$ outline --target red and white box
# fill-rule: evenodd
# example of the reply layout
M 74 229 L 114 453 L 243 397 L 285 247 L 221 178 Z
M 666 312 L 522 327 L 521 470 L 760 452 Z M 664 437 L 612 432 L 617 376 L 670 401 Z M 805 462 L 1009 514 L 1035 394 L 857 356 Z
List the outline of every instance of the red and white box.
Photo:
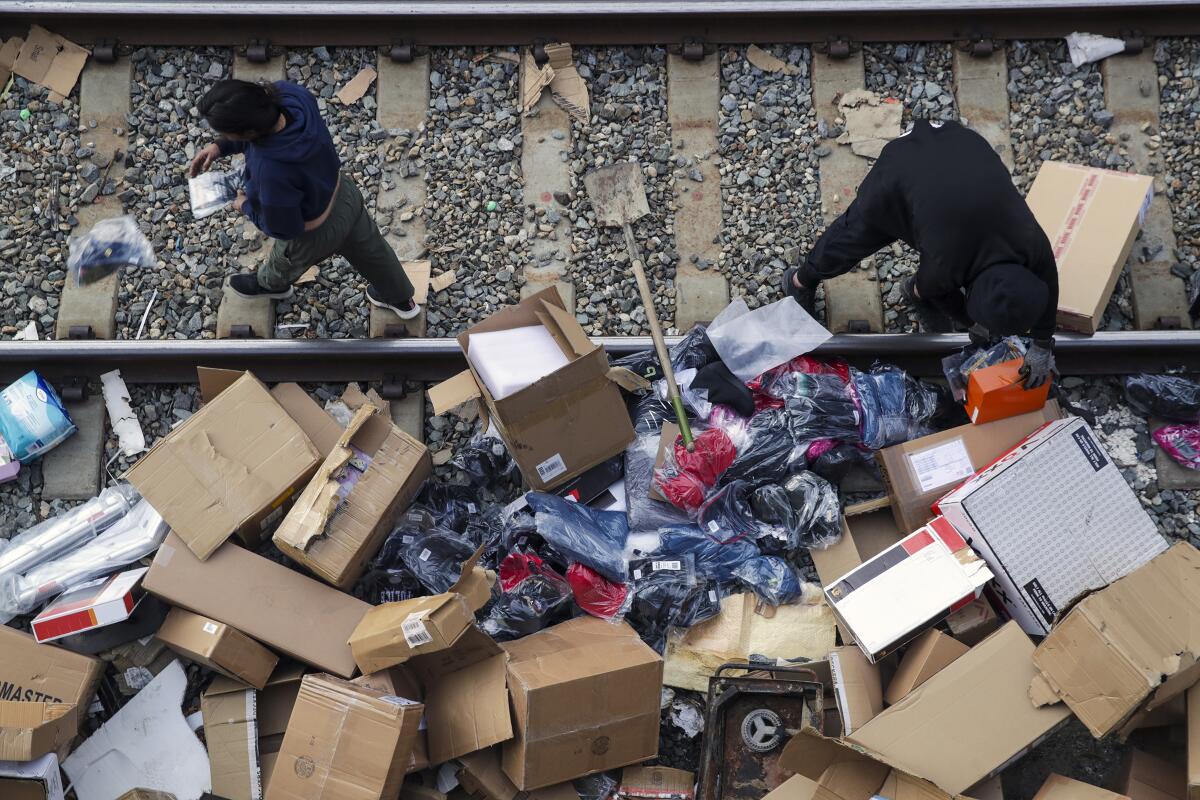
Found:
M 870 661 L 874 663 L 940 621 L 953 611 L 974 600 L 993 576 L 986 563 L 974 553 L 963 538 L 945 518 L 939 516 L 896 544 L 856 568 L 825 588 L 824 594 L 845 632 L 849 633 Z
M 37 641 L 43 643 L 74 634 L 121 622 L 129 618 L 144 593 L 141 587 L 141 579 L 149 569 L 144 567 L 87 582 L 68 591 L 55 600 L 32 621 L 32 630 Z

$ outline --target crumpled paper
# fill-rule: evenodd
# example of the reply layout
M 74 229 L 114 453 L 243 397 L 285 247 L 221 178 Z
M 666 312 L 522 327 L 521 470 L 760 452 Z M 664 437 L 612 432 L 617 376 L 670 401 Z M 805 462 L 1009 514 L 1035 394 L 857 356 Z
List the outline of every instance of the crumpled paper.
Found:
M 1074 66 L 1078 67 L 1088 63 L 1093 63 L 1123 52 L 1126 44 L 1122 40 L 1089 33 L 1074 32 L 1065 37 L 1070 57 Z

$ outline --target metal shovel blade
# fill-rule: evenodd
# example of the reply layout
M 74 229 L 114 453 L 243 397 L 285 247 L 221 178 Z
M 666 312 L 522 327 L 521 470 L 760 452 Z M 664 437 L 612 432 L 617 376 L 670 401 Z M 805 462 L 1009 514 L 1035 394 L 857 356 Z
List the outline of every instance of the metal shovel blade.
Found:
M 622 162 L 596 169 L 584 176 L 584 184 L 598 221 L 604 226 L 619 227 L 632 222 L 648 214 L 649 210 L 645 189 L 642 170 L 639 164 L 632 162 Z

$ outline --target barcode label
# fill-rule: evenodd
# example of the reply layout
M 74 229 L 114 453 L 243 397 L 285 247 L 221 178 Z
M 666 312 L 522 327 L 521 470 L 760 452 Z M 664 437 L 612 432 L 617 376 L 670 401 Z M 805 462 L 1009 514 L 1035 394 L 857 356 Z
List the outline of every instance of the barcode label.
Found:
M 421 619 L 415 616 L 410 616 L 402 622 L 402 632 L 407 644 L 411 647 L 416 647 L 433 642 L 432 637 Z
M 539 476 L 542 481 L 548 481 L 566 472 L 567 468 L 561 454 L 557 453 L 535 466 Z
M 662 570 L 677 571 L 681 570 L 681 562 L 676 560 L 677 561 L 656 561 L 652 562 L 652 566 L 653 570 L 658 571 Z
M 468 502 L 467 505 L 469 512 L 473 514 L 477 512 L 477 507 L 474 503 Z
M 710 533 L 715 533 L 719 531 L 720 527 L 716 520 L 710 520 L 707 525 L 707 528 Z
M 206 622 L 203 626 L 204 633 L 209 634 L 216 634 L 218 630 L 218 624 L 211 622 Z
M 636 580 L 640 580 L 642 576 L 642 573 L 640 569 L 633 569 L 633 578 Z
M 719 598 L 718 599 L 718 594 L 716 590 L 710 590 L 708 594 L 710 602 L 717 602 Z
M 382 701 L 397 706 L 418 705 L 418 702 L 394 695 L 388 695 L 378 698 Z
M 402 544 L 410 544 L 415 538 L 411 535 L 402 535 Z
M 427 549 L 423 549 L 419 555 L 419 560 L 423 561 L 427 561 L 431 554 L 431 550 Z

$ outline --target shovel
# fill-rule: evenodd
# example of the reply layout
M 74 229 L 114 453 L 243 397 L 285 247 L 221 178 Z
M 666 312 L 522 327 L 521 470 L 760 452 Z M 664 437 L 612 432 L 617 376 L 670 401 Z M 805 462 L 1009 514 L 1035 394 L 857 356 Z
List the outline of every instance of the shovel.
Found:
M 682 439 L 688 451 L 694 450 L 694 441 L 657 316 L 638 247 L 633 236 L 631 224 L 649 213 L 641 166 L 632 162 L 622 162 L 595 170 L 584 176 L 584 183 L 598 220 L 604 226 L 621 228 L 650 328 L 652 338 L 667 384 L 669 397 L 676 414 Z

